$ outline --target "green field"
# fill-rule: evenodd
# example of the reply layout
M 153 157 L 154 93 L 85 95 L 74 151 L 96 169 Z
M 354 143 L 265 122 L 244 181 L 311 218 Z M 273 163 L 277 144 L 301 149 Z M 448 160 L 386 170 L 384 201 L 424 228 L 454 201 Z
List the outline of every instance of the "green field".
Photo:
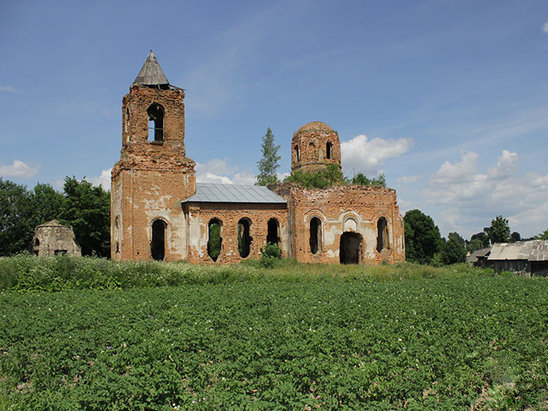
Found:
M 173 264 L 129 264 L 141 277 L 151 273 L 152 283 L 170 282 L 177 285 L 144 287 L 147 281 L 124 283 L 123 265 L 98 260 L 61 258 L 38 261 L 27 256 L 0 260 L 2 292 L 0 296 L 0 408 L 23 409 L 90 409 L 283 408 L 428 408 L 544 408 L 548 406 L 548 278 L 528 279 L 511 275 L 494 276 L 488 271 L 479 271 L 458 267 L 442 269 L 412 265 L 365 267 L 316 266 L 285 263 L 272 270 L 257 268 L 253 263 L 222 268 Z M 106 274 L 99 287 L 116 289 L 74 289 L 86 282 L 73 272 L 85 269 L 100 277 L 99 268 L 118 279 L 108 282 Z M 57 278 L 59 292 L 23 290 L 23 282 L 30 290 L 43 288 L 38 266 L 46 267 L 45 279 Z

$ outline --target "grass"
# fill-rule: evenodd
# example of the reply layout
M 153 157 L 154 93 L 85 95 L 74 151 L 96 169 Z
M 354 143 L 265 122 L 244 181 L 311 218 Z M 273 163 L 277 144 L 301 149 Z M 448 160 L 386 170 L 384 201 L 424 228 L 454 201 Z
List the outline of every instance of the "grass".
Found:
M 139 287 L 174 286 L 188 284 L 224 283 L 271 280 L 293 282 L 324 281 L 328 280 L 349 281 L 388 281 L 425 278 L 439 278 L 468 275 L 493 275 L 492 270 L 480 270 L 461 265 L 439 268 L 429 266 L 407 263 L 392 265 L 345 265 L 301 264 L 291 260 L 277 260 L 272 268 L 264 268 L 259 260 L 244 260 L 242 264 L 220 265 L 190 264 L 182 261 L 170 263 L 156 262 L 116 262 L 94 257 L 70 257 L 66 256 L 46 257 L 38 257 L 27 254 L 22 254 L 14 257 L 0 257 L 0 290 L 31 291 L 58 291 L 74 289 L 125 289 Z

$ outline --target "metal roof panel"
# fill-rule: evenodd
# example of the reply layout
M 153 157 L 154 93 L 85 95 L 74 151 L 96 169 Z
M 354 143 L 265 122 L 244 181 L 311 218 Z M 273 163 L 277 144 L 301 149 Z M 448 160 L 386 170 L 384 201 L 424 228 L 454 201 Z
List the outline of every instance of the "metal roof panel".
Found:
M 186 203 L 195 202 L 238 203 L 255 203 L 278 204 L 286 204 L 285 200 L 264 186 L 236 184 L 224 184 L 202 183 L 196 183 L 196 193 L 192 196 L 181 202 Z

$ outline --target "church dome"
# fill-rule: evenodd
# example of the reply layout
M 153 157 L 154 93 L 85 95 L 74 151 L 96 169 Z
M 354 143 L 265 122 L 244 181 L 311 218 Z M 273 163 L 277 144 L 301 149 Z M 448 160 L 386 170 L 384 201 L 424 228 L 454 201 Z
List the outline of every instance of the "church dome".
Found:
M 313 121 L 304 125 L 300 128 L 298 129 L 297 133 L 305 131 L 324 131 L 326 132 L 333 131 L 331 127 L 325 123 L 320 121 Z

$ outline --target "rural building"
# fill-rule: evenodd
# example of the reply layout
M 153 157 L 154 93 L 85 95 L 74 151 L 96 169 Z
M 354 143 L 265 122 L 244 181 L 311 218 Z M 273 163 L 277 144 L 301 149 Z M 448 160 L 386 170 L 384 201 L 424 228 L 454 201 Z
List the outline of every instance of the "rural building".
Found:
M 280 183 L 269 186 L 208 184 L 196 183 L 195 162 L 187 156 L 184 143 L 185 135 L 184 90 L 170 84 L 151 50 L 137 77 L 122 102 L 122 147 L 120 159 L 112 169 L 111 206 L 111 257 L 116 260 L 181 260 L 210 263 L 234 263 L 248 257 L 258 258 L 267 242 L 278 244 L 282 250 L 282 255 L 303 262 L 339 263 L 363 263 L 396 262 L 405 260 L 404 226 L 399 211 L 395 189 L 349 185 L 339 185 L 326 189 L 306 189 L 294 184 Z M 337 132 L 323 122 L 311 122 L 298 129 L 292 140 L 292 170 L 318 170 L 331 165 L 341 167 L 340 141 Z
M 42 224 L 36 227 L 34 236 L 32 241 L 33 253 L 39 256 L 51 256 L 65 254 L 72 256 L 81 256 L 81 250 L 75 240 L 75 236 L 72 228 L 61 224 L 55 220 Z
M 477 250 L 472 253 L 467 257 L 467 261 L 469 265 L 473 265 L 474 267 L 489 268 L 493 268 L 493 263 L 488 261 L 489 256 L 491 251 L 491 247 L 487 247 L 482 249 Z
M 521 241 L 513 243 L 495 243 L 487 260 L 494 265 L 495 274 L 504 271 L 510 271 L 530 275 L 537 275 L 548 276 L 548 240 L 531 240 L 529 241 Z

